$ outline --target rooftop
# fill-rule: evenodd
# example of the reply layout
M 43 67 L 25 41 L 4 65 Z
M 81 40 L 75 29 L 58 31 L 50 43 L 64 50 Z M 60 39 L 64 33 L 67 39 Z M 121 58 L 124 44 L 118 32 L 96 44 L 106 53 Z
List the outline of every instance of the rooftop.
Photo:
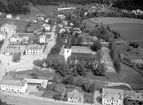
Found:
M 72 53 L 85 53 L 90 54 L 94 53 L 89 47 L 81 46 L 72 46 Z
M 54 71 L 50 71 L 46 70 L 44 71 L 34 68 L 36 69 L 32 69 L 23 71 L 13 72 L 15 71 L 11 72 L 11 74 L 10 75 L 14 78 L 27 78 L 25 77 L 30 78 L 28 77 L 34 78 L 29 74 L 33 74 L 36 75 L 38 78 L 45 79 L 43 78 L 52 79 L 55 73 Z
M 0 81 L 0 84 L 3 85 L 17 86 L 21 86 L 21 87 L 25 85 L 26 81 L 25 80 L 19 81 L 21 80 L 11 79 L 4 79 Z
M 125 90 L 117 89 L 103 88 L 102 93 L 103 97 L 109 100 L 112 98 L 115 100 L 122 99 L 123 99 L 124 91 Z
M 44 48 L 44 46 L 42 45 L 34 44 L 30 44 L 32 45 L 28 45 L 26 49 L 32 49 L 36 50 L 34 49 L 38 50 L 39 49 L 40 50 Z
M 7 48 L 4 49 L 4 52 L 7 53 L 15 53 L 24 52 L 24 51 L 26 47 L 25 45 L 8 45 Z

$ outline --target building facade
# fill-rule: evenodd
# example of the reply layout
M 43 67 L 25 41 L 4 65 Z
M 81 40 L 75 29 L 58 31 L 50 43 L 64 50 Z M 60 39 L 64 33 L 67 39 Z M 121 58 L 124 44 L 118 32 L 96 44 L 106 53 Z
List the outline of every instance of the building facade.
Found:
M 26 55 L 31 54 L 43 54 L 45 46 L 41 45 L 38 45 L 34 44 L 32 45 L 28 45 L 25 51 L 25 53 Z
M 102 93 L 102 105 L 123 105 L 124 95 L 124 90 L 116 89 L 103 88 Z
M 11 80 L 13 79 L 9 80 L 4 79 L 4 81 L 3 79 L 0 83 L 0 90 L 5 91 L 11 92 L 24 93 L 26 92 L 28 85 L 27 87 L 27 83 L 24 79 L 23 81 L 17 80 Z

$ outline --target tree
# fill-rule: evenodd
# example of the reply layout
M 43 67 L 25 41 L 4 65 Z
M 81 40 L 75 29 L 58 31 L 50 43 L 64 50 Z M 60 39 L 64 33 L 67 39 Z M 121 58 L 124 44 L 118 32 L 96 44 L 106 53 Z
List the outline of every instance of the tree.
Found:
M 116 61 L 113 61 L 114 66 L 117 72 L 119 73 L 121 69 L 121 66 L 119 60 L 114 60 Z
M 90 91 L 90 85 L 88 80 L 87 82 L 86 82 L 82 84 L 82 88 L 84 91 L 89 93 Z
M 41 60 L 37 59 L 39 60 L 34 60 L 33 64 L 37 66 L 43 67 L 42 66 L 44 62 L 45 61 Z
M 63 81 L 63 82 L 65 85 L 69 84 L 73 85 L 74 83 L 74 77 L 71 75 L 67 76 Z
M 132 42 L 128 45 L 133 47 L 135 48 L 138 48 L 139 46 L 137 43 L 133 42 Z
M 93 70 L 93 74 L 99 76 L 104 76 L 105 75 L 105 71 L 104 64 L 100 63 L 99 63 L 96 69 L 97 70 Z
M 77 67 L 77 71 L 79 75 L 84 76 L 86 75 L 86 71 L 84 65 L 82 64 L 78 64 Z
M 30 13 L 30 9 L 28 8 L 28 4 L 29 0 L 5 0 L 4 2 L 1 0 L 0 2 L 1 6 L 0 9 L 1 11 L 6 13 L 15 15 L 20 14 L 26 14 Z
M 20 60 L 21 55 L 20 54 L 17 54 L 13 55 L 12 61 L 15 62 L 19 62 Z
M 91 47 L 92 50 L 95 51 L 100 50 L 102 46 L 100 41 L 99 40 L 95 40 L 97 41 L 94 41 L 93 45 Z
M 60 93 L 56 94 L 53 96 L 54 101 L 55 100 L 61 100 L 62 96 L 62 94 L 58 94 Z
M 79 79 L 75 81 L 75 85 L 79 87 L 81 87 L 84 82 L 84 80 L 83 79 Z

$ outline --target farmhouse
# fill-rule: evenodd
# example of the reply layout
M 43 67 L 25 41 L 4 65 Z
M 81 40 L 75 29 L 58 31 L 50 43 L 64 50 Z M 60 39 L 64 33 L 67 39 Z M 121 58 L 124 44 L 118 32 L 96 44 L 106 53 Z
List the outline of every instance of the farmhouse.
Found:
M 25 53 L 26 55 L 31 54 L 43 54 L 43 53 L 45 46 L 41 45 L 33 44 L 32 45 L 28 45 L 25 51 Z
M 103 88 L 102 91 L 102 105 L 123 105 L 124 94 L 124 90 L 116 89 Z
M 5 91 L 12 92 L 25 93 L 27 89 L 27 82 L 25 80 L 19 81 L 21 80 L 7 79 L 2 79 L 4 80 L 0 81 L 0 90 Z

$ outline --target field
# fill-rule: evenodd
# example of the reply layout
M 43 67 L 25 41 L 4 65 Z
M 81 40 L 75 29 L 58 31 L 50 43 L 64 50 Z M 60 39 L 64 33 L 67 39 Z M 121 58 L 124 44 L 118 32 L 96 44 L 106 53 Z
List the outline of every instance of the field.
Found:
M 102 22 L 106 25 L 108 24 L 111 28 L 112 29 L 117 31 L 120 32 L 121 36 L 127 40 L 136 40 L 137 43 L 140 44 L 141 47 L 143 47 L 143 35 L 140 33 L 143 33 L 143 20 L 139 19 L 127 18 L 116 18 L 104 17 L 102 18 L 92 18 L 91 20 L 95 22 Z
M 92 21 L 97 22 L 104 22 L 102 23 L 106 25 L 109 24 L 111 28 L 111 29 L 116 30 L 120 33 L 122 37 L 128 40 L 139 40 L 143 40 L 143 35 L 142 37 L 143 29 L 143 20 L 127 18 L 112 18 L 106 17 L 108 18 L 98 18 L 97 20 L 93 19 L 91 19 Z M 132 87 L 134 88 L 138 88 L 142 87 L 143 89 L 143 77 L 133 69 L 121 63 L 121 66 L 122 68 L 120 73 L 109 78 L 108 79 L 108 80 L 113 81 L 119 82 L 123 82 L 131 84 Z M 143 54 L 141 48 L 140 50 L 138 49 L 132 48 L 134 47 L 130 47 L 127 45 L 123 45 L 118 48 L 127 53 L 134 58 L 139 57 L 137 58 L 141 58 Z M 132 50 L 129 52 L 125 51 L 129 48 Z M 137 52 L 139 52 L 138 56 L 135 56 L 136 51 Z M 143 44 L 142 44 L 139 46 L 143 45 Z M 142 42 L 140 41 L 141 44 Z M 140 42 L 138 41 L 136 41 L 138 42 Z M 92 24 L 93 26 L 93 23 Z
M 143 47 L 143 34 L 142 36 L 143 30 L 143 24 L 138 23 L 140 24 L 134 23 L 115 23 L 117 24 L 112 24 L 110 25 L 113 30 L 118 30 L 116 31 L 120 32 L 121 36 L 126 39 L 129 40 L 137 40 L 134 42 L 138 42 L 136 43 L 140 44 L 141 47 Z

